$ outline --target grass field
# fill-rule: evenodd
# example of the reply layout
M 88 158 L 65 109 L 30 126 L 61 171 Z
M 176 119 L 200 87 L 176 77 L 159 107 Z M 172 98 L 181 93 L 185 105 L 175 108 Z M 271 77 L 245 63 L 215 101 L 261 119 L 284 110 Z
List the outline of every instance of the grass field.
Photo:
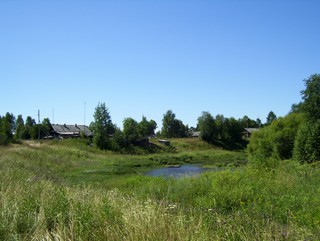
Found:
M 159 154 L 127 155 L 101 151 L 88 146 L 84 142 L 71 140 L 45 142 L 41 143 L 31 142 L 0 148 L 0 240 L 320 240 L 320 174 L 318 166 L 300 165 L 291 161 L 284 161 L 276 170 L 268 171 L 255 169 L 245 164 L 245 153 L 225 151 L 214 147 L 195 139 L 171 140 L 172 147 L 163 149 Z M 170 179 L 143 176 L 146 171 L 159 166 L 184 163 L 201 163 L 207 166 L 226 166 L 224 170 L 205 174 L 192 178 Z

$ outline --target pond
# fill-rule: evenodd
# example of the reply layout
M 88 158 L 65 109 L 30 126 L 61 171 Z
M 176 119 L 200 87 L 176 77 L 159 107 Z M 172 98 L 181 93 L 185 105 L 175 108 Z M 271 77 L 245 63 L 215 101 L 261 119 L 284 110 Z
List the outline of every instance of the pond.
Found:
M 217 169 L 209 168 L 205 168 L 195 165 L 183 165 L 181 166 L 171 166 L 163 168 L 155 169 L 150 171 L 145 174 L 148 176 L 153 176 L 160 177 L 158 176 L 167 177 L 171 177 L 178 178 L 184 176 L 194 176 L 202 173 L 206 171 L 212 171 Z

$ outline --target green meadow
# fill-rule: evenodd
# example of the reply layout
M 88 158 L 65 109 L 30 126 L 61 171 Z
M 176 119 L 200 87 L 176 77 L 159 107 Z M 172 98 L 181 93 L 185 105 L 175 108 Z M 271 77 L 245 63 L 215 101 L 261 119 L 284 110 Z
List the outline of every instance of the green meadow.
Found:
M 31 141 L 0 147 L 0 240 L 320 240 L 320 174 L 318 164 L 302 165 L 293 161 L 282 161 L 277 168 L 270 170 L 255 168 L 246 162 L 246 153 L 242 151 L 227 151 L 212 146 L 197 139 L 172 139 L 170 147 L 161 146 L 153 139 L 157 151 L 153 154 L 135 151 L 139 154 L 122 154 L 106 151 L 102 151 L 87 145 L 84 140 L 68 140 L 35 142 Z M 148 171 L 158 167 L 183 164 L 201 164 L 206 167 L 222 167 L 220 171 L 206 172 L 196 177 L 172 178 L 152 177 L 143 175 Z

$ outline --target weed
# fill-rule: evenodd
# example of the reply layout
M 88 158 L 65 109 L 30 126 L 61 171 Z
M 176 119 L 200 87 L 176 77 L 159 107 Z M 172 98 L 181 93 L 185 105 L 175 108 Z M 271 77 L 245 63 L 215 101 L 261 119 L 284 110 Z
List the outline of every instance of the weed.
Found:
M 319 194 L 320 173 L 318 165 L 303 165 L 290 161 L 285 161 L 272 171 L 260 170 L 242 164 L 245 157 L 244 152 L 231 152 L 218 149 L 211 149 L 207 146 L 192 140 L 173 140 L 172 144 L 177 144 L 177 152 L 142 155 L 123 155 L 96 150 L 83 143 L 72 140 L 65 142 L 44 142 L 38 145 L 23 144 L 0 147 L 0 240 L 184 240 L 320 240 L 320 209 Z M 142 175 L 145 171 L 166 163 L 202 163 L 208 166 L 233 166 L 214 172 L 207 172 L 197 177 L 175 179 L 171 178 L 155 178 Z M 187 150 L 192 144 L 199 145 L 193 151 Z

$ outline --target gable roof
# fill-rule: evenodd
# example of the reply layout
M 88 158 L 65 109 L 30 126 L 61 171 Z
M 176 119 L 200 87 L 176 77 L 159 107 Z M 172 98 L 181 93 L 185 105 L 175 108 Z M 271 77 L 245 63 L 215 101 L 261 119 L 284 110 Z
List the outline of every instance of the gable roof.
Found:
M 64 136 L 80 136 L 81 131 L 82 132 L 86 135 L 84 136 L 90 136 L 94 135 L 92 133 L 87 126 L 83 125 L 76 125 L 78 124 L 73 125 L 69 125 L 63 124 L 65 125 L 56 124 L 52 124 L 53 131 L 58 134 Z
M 251 134 L 259 129 L 260 128 L 244 128 L 246 131 L 247 132 Z

